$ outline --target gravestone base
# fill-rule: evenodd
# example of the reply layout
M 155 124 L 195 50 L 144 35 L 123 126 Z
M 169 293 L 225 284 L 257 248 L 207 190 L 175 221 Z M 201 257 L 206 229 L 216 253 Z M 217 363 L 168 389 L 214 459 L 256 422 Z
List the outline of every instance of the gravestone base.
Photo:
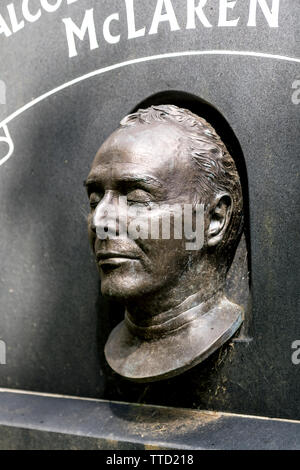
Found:
M 25 449 L 44 450 L 66 449 L 137 450 L 179 449 L 183 450 L 244 449 L 300 449 L 300 422 L 226 413 L 123 403 L 46 394 L 0 389 L 0 449 L 13 450 L 21 450 Z

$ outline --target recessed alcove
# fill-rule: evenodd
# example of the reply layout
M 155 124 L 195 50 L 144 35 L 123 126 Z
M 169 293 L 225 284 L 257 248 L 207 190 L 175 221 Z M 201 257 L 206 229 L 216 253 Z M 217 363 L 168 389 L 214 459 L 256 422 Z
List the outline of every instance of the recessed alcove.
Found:
M 236 339 L 242 340 L 249 335 L 251 311 L 250 292 L 251 277 L 250 236 L 249 205 L 247 169 L 243 152 L 238 139 L 228 121 L 218 109 L 212 104 L 193 94 L 182 91 L 174 90 L 169 90 L 153 94 L 137 104 L 129 113 L 134 113 L 139 109 L 157 105 L 172 104 L 189 110 L 195 114 L 203 118 L 212 125 L 225 144 L 229 152 L 234 160 L 240 177 L 243 195 L 244 219 L 244 229 L 238 244 L 233 261 L 227 275 L 227 284 L 226 289 L 228 297 L 235 301 L 244 307 L 245 315 L 244 323 Z

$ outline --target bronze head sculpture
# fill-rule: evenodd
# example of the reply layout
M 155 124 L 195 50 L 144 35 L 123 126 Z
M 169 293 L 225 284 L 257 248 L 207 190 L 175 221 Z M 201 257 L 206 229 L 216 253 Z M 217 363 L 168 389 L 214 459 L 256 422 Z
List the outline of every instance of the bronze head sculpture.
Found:
M 89 236 L 100 274 L 102 294 L 121 302 L 125 308 L 125 319 L 111 332 L 105 347 L 105 356 L 112 369 L 124 377 L 137 381 L 154 381 L 177 375 L 202 361 L 223 344 L 236 332 L 243 320 L 243 308 L 228 300 L 224 292 L 225 281 L 243 226 L 243 205 L 241 185 L 235 163 L 225 145 L 210 124 L 190 111 L 171 105 L 160 105 L 141 110 L 124 118 L 119 127 L 103 144 L 96 155 L 86 182 L 91 208 L 88 223 Z M 153 220 L 161 221 L 166 214 L 170 226 L 167 235 L 162 233 L 162 227 L 154 234 L 148 229 Z M 189 209 L 193 227 L 188 232 L 183 226 L 188 217 L 181 215 Z M 178 234 L 173 230 L 176 224 Z M 194 226 L 200 220 L 198 228 Z

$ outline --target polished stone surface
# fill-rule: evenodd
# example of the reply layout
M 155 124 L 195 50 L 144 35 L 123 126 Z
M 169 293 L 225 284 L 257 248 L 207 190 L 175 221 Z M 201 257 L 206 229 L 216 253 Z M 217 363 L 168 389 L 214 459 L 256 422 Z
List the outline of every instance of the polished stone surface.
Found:
M 280 420 L 214 412 L 109 402 L 97 400 L 78 399 L 74 397 L 45 396 L 37 394 L 25 394 L 21 392 L 11 392 L 0 389 L 0 449 L 92 449 L 115 450 L 193 449 L 204 450 L 300 450 L 300 421 Z
M 7 345 L 7 364 L 0 367 L 0 385 L 30 390 L 177 406 L 195 407 L 300 419 L 299 365 L 293 365 L 291 343 L 299 338 L 299 135 L 299 106 L 292 103 L 293 83 L 299 76 L 299 63 L 264 57 L 209 54 L 166 58 L 134 64 L 95 76 L 63 90 L 36 105 L 11 121 L 8 127 L 15 144 L 14 154 L 0 169 L 0 263 L 0 337 Z M 152 95 L 164 92 L 146 103 L 171 101 L 202 113 L 204 104 L 180 95 L 180 91 L 191 93 L 212 104 L 225 116 L 238 138 L 243 150 L 248 173 L 250 218 L 252 314 L 243 340 L 235 341 L 193 370 L 159 385 L 143 385 L 124 382 L 111 373 L 103 357 L 103 348 L 110 331 L 121 321 L 123 314 L 116 305 L 112 315 L 99 293 L 98 279 L 86 235 L 86 218 L 88 211 L 85 190 L 80 184 L 88 174 L 91 155 L 95 154 L 100 144 L 118 125 L 120 118 Z M 118 10 L 124 18 L 124 8 L 119 1 L 103 2 L 81 0 L 52 14 L 48 14 L 7 39 L 1 34 L 1 79 L 7 83 L 6 105 L 0 105 L 0 115 L 3 119 L 25 104 L 54 88 L 86 73 L 127 60 L 164 53 L 197 50 L 222 50 L 259 52 L 300 58 L 296 41 L 300 12 L 300 2 L 288 0 L 280 11 L 280 28 L 269 28 L 260 14 L 257 28 L 246 27 L 244 19 L 236 28 L 198 28 L 171 32 L 168 23 L 161 24 L 157 35 L 128 40 L 125 24 L 121 24 L 122 42 L 114 45 L 105 44 L 91 52 L 87 41 L 82 43 L 77 57 L 69 59 L 61 18 L 71 16 L 80 23 L 85 9 L 95 6 L 95 20 L 100 29 L 104 18 Z M 146 1 L 137 12 L 137 29 L 150 22 L 157 1 Z M 232 17 L 241 13 L 243 1 L 238 3 Z M 179 24 L 184 24 L 186 12 L 178 13 Z M 212 17 L 217 18 L 212 5 Z

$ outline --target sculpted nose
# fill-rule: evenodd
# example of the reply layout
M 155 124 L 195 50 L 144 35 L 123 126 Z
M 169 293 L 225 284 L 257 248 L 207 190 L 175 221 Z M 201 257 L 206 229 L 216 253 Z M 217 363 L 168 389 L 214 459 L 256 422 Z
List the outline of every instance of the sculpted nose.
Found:
M 92 220 L 92 229 L 97 235 L 100 239 L 105 238 L 116 237 L 118 230 L 117 224 L 118 212 L 118 198 L 114 195 L 113 191 L 107 191 L 95 209 Z
M 113 199 L 114 199 L 112 191 L 106 191 L 103 197 L 99 202 L 96 207 L 93 214 L 92 223 L 93 230 L 96 230 L 97 226 L 102 223 L 103 219 L 109 215 L 111 207 L 112 207 L 113 203 Z

